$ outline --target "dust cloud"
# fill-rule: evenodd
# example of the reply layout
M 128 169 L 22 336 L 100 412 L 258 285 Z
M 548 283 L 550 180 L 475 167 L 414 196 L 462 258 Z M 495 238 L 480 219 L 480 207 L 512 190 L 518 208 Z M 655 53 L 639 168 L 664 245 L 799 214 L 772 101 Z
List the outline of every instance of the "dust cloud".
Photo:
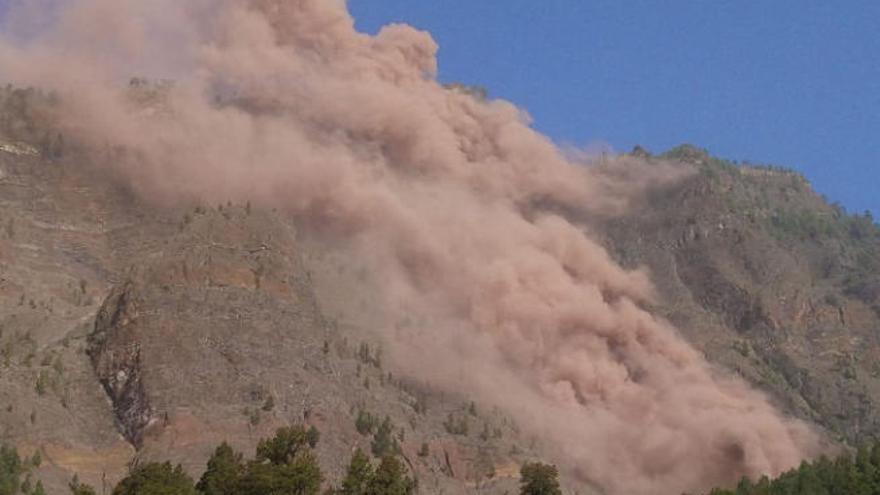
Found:
M 655 297 L 647 273 L 622 269 L 573 217 L 620 212 L 649 183 L 670 179 L 673 171 L 619 156 L 603 166 L 588 166 L 530 128 L 527 114 L 508 102 L 480 98 L 460 89 L 444 88 L 435 78 L 437 46 L 429 34 L 405 25 L 389 25 L 373 36 L 357 32 L 343 0 L 39 0 L 13 4 L 0 48 L 0 80 L 52 89 L 61 95 L 58 125 L 90 151 L 92 158 L 150 200 L 167 204 L 230 200 L 283 209 L 309 234 L 339 241 L 369 269 L 382 288 L 383 333 L 396 364 L 414 376 L 478 397 L 511 413 L 526 430 L 544 440 L 550 460 L 610 494 L 681 493 L 748 474 L 777 473 L 816 453 L 818 438 L 805 424 L 781 416 L 762 395 L 737 379 L 716 372 L 670 325 L 642 309 Z M 617 164 L 640 173 L 611 172 Z M 133 75 L 147 75 L 152 82 L 130 81 Z

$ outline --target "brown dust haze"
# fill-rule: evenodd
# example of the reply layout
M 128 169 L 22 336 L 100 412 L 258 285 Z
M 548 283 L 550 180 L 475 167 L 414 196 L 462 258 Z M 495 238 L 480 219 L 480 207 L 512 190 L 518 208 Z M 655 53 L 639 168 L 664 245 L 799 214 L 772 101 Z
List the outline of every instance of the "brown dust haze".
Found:
M 460 90 L 445 89 L 435 78 L 437 46 L 429 34 L 404 25 L 389 25 L 373 37 L 356 32 L 344 0 L 20 0 L 10 11 L 0 48 L 0 80 L 56 90 L 62 98 L 59 126 L 95 151 L 94 158 L 147 199 L 166 205 L 196 201 L 248 201 L 286 211 L 306 233 L 336 242 L 368 268 L 382 291 L 384 323 L 379 328 L 397 365 L 413 376 L 469 395 L 508 411 L 526 431 L 544 440 L 549 461 L 610 494 L 680 493 L 742 476 L 779 472 L 818 452 L 818 438 L 805 424 L 783 417 L 758 393 L 739 380 L 716 372 L 671 326 L 642 309 L 654 298 L 647 273 L 623 270 L 575 219 L 577 212 L 604 215 L 617 213 L 649 183 L 673 178 L 672 168 L 639 165 L 634 158 L 614 158 L 606 169 L 624 160 L 633 174 L 606 173 L 602 167 L 583 165 L 530 128 L 527 115 L 508 102 L 483 100 Z M 135 74 L 174 82 L 155 86 L 153 100 L 133 100 L 129 80 Z

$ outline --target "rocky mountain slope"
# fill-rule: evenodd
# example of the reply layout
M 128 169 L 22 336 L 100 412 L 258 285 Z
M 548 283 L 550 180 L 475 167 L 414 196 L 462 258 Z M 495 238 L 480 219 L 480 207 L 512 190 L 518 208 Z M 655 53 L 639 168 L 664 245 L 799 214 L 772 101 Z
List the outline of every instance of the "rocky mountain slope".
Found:
M 342 269 L 325 253 L 299 239 L 293 222 L 276 212 L 229 204 L 165 208 L 148 205 L 89 165 L 87 152 L 63 145 L 63 138 L 49 132 L 26 102 L 33 94 L 9 89 L 0 100 L 0 208 L 0 351 L 0 441 L 15 445 L 24 456 L 39 452 L 43 462 L 36 473 L 50 493 L 64 493 L 73 474 L 99 489 L 112 487 L 132 463 L 165 459 L 181 463 L 197 476 L 209 455 L 222 440 L 245 452 L 282 425 L 299 424 L 316 427 L 321 434 L 318 457 L 331 482 L 341 475 L 354 448 L 372 451 L 379 424 L 389 417 L 393 438 L 412 472 L 430 493 L 500 492 L 516 485 L 519 463 L 536 457 L 533 441 L 519 434 L 514 424 L 498 411 L 485 410 L 472 398 L 436 393 L 427 384 L 408 381 L 382 362 L 381 345 L 364 329 L 345 324 L 344 315 L 321 310 L 312 276 L 335 281 Z
M 485 410 L 475 397 L 451 396 L 397 374 L 382 358 L 381 345 L 362 327 L 373 302 L 347 285 L 358 276 L 320 245 L 300 236 L 293 221 L 280 213 L 238 204 L 157 206 L 144 203 L 101 170 L 91 168 L 90 153 L 64 141 L 29 103 L 33 93 L 7 88 L 0 99 L 0 438 L 28 454 L 38 451 L 44 461 L 38 473 L 51 493 L 61 493 L 72 474 L 98 487 L 113 485 L 135 461 L 169 459 L 198 475 L 212 449 L 225 439 L 244 452 L 281 425 L 304 424 L 320 430 L 319 458 L 331 477 L 339 477 L 353 448 L 372 449 L 376 423 L 388 417 L 404 458 L 426 493 L 501 493 L 514 487 L 521 462 L 542 456 L 541 441 L 523 434 L 501 411 Z M 790 171 L 726 163 L 685 145 L 657 158 L 636 149 L 646 160 L 678 164 L 685 178 L 652 188 L 623 215 L 588 220 L 620 264 L 628 267 L 647 266 L 660 296 L 653 313 L 667 318 L 720 369 L 732 370 L 770 393 L 783 409 L 811 421 L 851 444 L 877 432 L 880 377 L 878 328 L 880 324 L 880 233 L 869 217 L 848 215 L 813 192 L 805 179 Z
M 688 179 L 650 194 L 625 216 L 604 223 L 608 247 L 625 266 L 648 266 L 661 298 L 657 311 L 672 321 L 712 362 L 735 371 L 773 395 L 785 409 L 819 424 L 853 445 L 877 434 L 880 393 L 880 290 L 880 233 L 869 214 L 851 215 L 814 192 L 808 182 L 796 172 L 772 167 L 736 164 L 711 157 L 705 151 L 683 145 L 651 160 L 674 159 L 696 170 Z

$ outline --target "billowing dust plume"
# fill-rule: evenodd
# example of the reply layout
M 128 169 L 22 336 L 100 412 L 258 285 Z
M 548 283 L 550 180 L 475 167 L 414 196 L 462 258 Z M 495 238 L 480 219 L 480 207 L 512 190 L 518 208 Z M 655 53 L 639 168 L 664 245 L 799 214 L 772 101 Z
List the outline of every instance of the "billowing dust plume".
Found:
M 389 25 L 373 37 L 356 32 L 343 0 L 26 0 L 9 14 L 6 40 L 0 43 L 0 80 L 55 89 L 62 95 L 61 127 L 93 149 L 93 160 L 106 165 L 146 198 L 166 203 L 246 201 L 286 210 L 305 232 L 339 243 L 368 267 L 382 292 L 383 332 L 397 364 L 413 375 L 502 407 L 548 446 L 549 459 L 610 493 L 679 493 L 747 474 L 776 473 L 815 453 L 817 438 L 804 424 L 780 416 L 763 396 L 736 379 L 717 374 L 670 326 L 642 309 L 654 296 L 646 273 L 621 269 L 573 218 L 620 211 L 647 182 L 664 179 L 663 169 L 627 164 L 636 174 L 609 174 L 580 164 L 530 128 L 527 116 L 510 103 L 484 100 L 459 89 L 446 89 L 435 80 L 437 46 L 428 34 L 404 25 Z M 142 74 L 174 82 L 130 86 L 129 77 Z

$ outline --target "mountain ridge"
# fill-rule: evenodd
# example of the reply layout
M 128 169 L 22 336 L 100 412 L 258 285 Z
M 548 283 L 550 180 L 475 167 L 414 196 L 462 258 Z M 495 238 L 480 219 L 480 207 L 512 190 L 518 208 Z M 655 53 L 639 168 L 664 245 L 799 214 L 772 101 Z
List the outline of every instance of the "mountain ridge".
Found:
M 3 280 L 0 304 L 6 372 L 0 375 L 0 397 L 7 403 L 4 438 L 28 453 L 39 450 L 46 461 L 39 471 L 52 493 L 62 491 L 73 472 L 96 486 L 121 477 L 131 462 L 172 459 L 198 474 L 211 448 L 225 438 L 244 450 L 279 426 L 295 422 L 318 427 L 323 434 L 318 456 L 336 478 L 354 445 L 369 449 L 369 437 L 358 432 L 355 423 L 362 412 L 393 419 L 409 466 L 431 492 L 477 490 L 501 493 L 515 484 L 514 466 L 543 455 L 542 439 L 527 438 L 502 411 L 480 411 L 479 398 L 451 397 L 427 384 L 409 381 L 382 367 L 380 339 L 358 327 L 363 319 L 348 320 L 351 312 L 369 313 L 372 300 L 342 287 L 358 277 L 327 248 L 303 238 L 284 213 L 244 204 L 159 207 L 141 202 L 133 192 L 89 165 L 83 152 L 50 127 L 10 89 L 4 100 L 0 161 Z M 647 162 L 673 163 L 686 171 L 680 179 L 649 188 L 622 213 L 587 220 L 622 267 L 647 267 L 660 296 L 650 309 L 671 321 L 712 364 L 735 372 L 771 395 L 786 411 L 819 425 L 851 445 L 876 432 L 875 402 L 880 396 L 880 383 L 871 364 L 880 347 L 872 332 L 878 325 L 876 269 L 878 229 L 869 218 L 847 215 L 815 194 L 798 174 L 766 168 L 736 166 L 689 145 L 656 157 L 638 149 L 632 153 Z M 180 335 L 170 331 L 177 324 L 192 330 Z M 431 456 L 416 454 L 427 443 Z

